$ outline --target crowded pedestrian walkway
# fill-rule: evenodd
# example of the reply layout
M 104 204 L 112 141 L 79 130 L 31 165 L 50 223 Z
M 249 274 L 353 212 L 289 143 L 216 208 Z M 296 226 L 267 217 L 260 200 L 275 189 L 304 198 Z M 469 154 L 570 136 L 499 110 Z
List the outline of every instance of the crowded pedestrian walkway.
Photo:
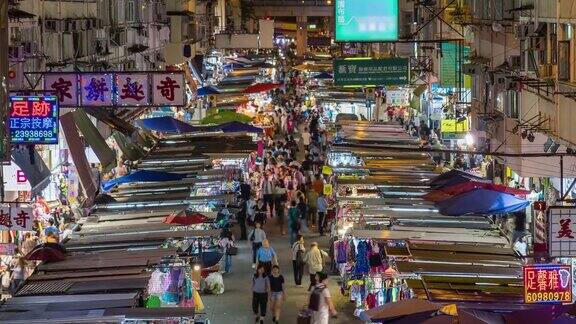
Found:
M 241 187 L 242 207 L 238 217 L 239 256 L 234 258 L 234 268 L 226 276 L 227 294 L 216 298 L 206 298 L 205 304 L 215 323 L 224 323 L 233 320 L 243 323 L 294 323 L 302 310 L 308 308 L 316 289 L 321 294 L 320 310 L 310 312 L 312 323 L 349 323 L 357 320 L 341 314 L 336 310 L 346 308 L 347 302 L 341 295 L 337 284 L 328 278 L 328 240 L 324 234 L 328 227 L 327 209 L 330 202 L 324 194 L 324 184 L 330 181 L 320 171 L 324 162 L 327 143 L 318 111 L 304 109 L 302 95 L 305 91 L 301 76 L 296 73 L 286 81 L 284 90 L 274 93 L 274 99 L 279 108 L 273 112 L 274 126 L 261 140 L 259 152 L 249 163 L 249 172 Z M 222 297 L 229 299 L 234 303 L 221 302 Z M 237 314 L 247 314 L 239 318 Z

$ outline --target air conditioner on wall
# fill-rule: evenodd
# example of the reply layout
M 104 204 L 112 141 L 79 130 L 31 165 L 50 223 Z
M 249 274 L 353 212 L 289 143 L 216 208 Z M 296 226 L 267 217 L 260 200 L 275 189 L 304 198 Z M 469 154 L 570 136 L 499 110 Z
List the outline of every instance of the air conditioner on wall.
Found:
M 493 84 L 496 85 L 504 85 L 506 82 L 507 81 L 506 74 L 502 73 L 494 73 Z
M 508 90 L 518 90 L 519 86 L 519 82 L 510 78 L 506 78 L 505 81 L 505 89 Z
M 467 75 L 476 75 L 480 73 L 480 66 L 477 64 L 463 64 L 462 67 L 462 73 L 466 74 Z

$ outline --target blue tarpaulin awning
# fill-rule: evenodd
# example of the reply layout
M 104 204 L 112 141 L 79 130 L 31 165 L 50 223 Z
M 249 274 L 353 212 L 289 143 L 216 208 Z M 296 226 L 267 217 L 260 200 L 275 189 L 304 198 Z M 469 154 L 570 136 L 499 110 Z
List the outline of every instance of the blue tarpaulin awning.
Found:
M 152 182 L 173 181 L 182 180 L 188 176 L 185 174 L 181 174 L 165 172 L 144 170 L 139 170 L 132 173 L 109 181 L 105 182 L 102 186 L 103 191 L 108 191 L 114 187 L 121 184 L 139 182 Z
M 207 86 L 205 87 L 199 88 L 197 91 L 197 95 L 199 96 L 203 96 L 215 94 L 220 94 L 220 90 L 213 86 Z
M 497 191 L 478 188 L 442 201 L 438 203 L 439 212 L 443 215 L 452 216 L 458 216 L 470 214 L 483 215 L 511 213 L 525 209 L 531 202 L 518 198 L 513 195 Z
M 136 123 L 147 129 L 164 133 L 172 133 L 179 134 L 197 131 L 197 129 L 193 126 L 169 116 L 162 117 L 152 118 L 138 120 Z
M 491 181 L 475 175 L 459 170 L 454 169 L 450 171 L 445 173 L 444 173 L 433 179 L 430 183 L 431 189 L 438 189 L 444 187 L 455 185 L 466 182 L 470 181 L 483 182 L 491 182 Z

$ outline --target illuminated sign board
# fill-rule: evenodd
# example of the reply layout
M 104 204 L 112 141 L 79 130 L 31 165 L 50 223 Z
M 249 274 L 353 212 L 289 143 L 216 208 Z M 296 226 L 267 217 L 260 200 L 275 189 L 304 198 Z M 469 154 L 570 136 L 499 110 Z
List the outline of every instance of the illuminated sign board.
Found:
M 525 303 L 534 304 L 545 303 L 557 303 L 568 304 L 572 302 L 572 270 L 570 265 L 550 264 L 544 264 L 540 265 L 527 265 L 523 267 L 524 279 L 524 299 Z
M 58 144 L 59 109 L 58 98 L 55 96 L 9 96 L 9 125 L 11 144 Z
M 469 131 L 468 122 L 467 120 L 461 121 L 460 122 L 455 119 L 443 119 L 441 122 L 441 128 L 440 128 L 442 133 L 465 133 Z
M 394 41 L 398 40 L 399 28 L 399 11 L 398 0 L 336 0 L 334 4 L 335 10 L 335 42 L 375 42 Z
M 403 85 L 408 84 L 410 79 L 409 74 L 409 60 L 406 58 L 392 58 L 382 59 L 360 58 L 352 59 L 338 59 L 333 61 L 334 83 L 337 86 L 380 86 Z
M 158 71 L 154 72 L 109 72 L 69 73 L 49 72 L 44 74 L 44 91 L 55 94 L 58 98 L 60 107 L 69 107 L 73 108 L 84 107 L 138 107 L 143 106 L 147 107 L 182 106 L 187 103 L 185 78 L 183 72 L 179 71 L 167 72 Z

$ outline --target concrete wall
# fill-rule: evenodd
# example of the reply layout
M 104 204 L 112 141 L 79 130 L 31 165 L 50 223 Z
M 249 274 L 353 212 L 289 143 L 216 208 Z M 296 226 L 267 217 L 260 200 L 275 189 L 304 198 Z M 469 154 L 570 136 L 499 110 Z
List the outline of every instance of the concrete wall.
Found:
M 534 18 L 536 21 L 547 22 L 556 22 L 558 13 L 560 19 L 565 23 L 576 23 L 576 1 L 572 0 L 535 0 Z M 560 9 L 557 14 L 557 6 L 559 2 Z

